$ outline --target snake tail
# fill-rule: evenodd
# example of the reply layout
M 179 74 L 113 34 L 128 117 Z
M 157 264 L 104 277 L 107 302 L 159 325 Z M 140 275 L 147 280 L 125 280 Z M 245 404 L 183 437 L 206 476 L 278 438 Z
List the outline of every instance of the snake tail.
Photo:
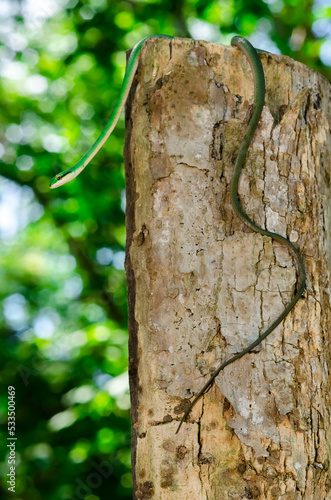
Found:
M 290 302 L 276 320 L 253 342 L 244 349 L 221 364 L 211 376 L 193 400 L 184 414 L 175 433 L 177 434 L 195 404 L 210 387 L 215 379 L 222 370 L 227 366 L 248 353 L 257 346 L 282 322 L 298 301 L 304 291 L 305 283 L 305 269 L 303 261 L 299 253 L 292 243 L 281 235 L 266 230 L 260 227 L 252 221 L 244 211 L 241 206 L 238 195 L 238 186 L 241 173 L 245 160 L 248 149 L 250 145 L 261 116 L 265 97 L 265 79 L 262 64 L 255 48 L 244 38 L 236 36 L 231 39 L 231 45 L 239 48 L 245 55 L 248 60 L 253 74 L 254 84 L 254 102 L 253 111 L 238 153 L 231 183 L 231 199 L 234 210 L 239 218 L 256 232 L 270 237 L 274 240 L 286 246 L 293 257 L 297 268 L 297 276 L 296 293 Z

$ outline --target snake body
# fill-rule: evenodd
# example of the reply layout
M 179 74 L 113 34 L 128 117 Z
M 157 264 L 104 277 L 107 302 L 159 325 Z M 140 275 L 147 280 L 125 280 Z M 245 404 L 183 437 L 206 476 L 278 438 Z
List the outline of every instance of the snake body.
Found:
M 297 277 L 296 292 L 292 299 L 279 316 L 258 338 L 244 349 L 221 364 L 211 376 L 193 400 L 184 414 L 177 429 L 176 434 L 195 404 L 211 385 L 219 373 L 227 366 L 248 353 L 262 342 L 284 319 L 293 308 L 303 293 L 305 285 L 305 269 L 303 261 L 299 253 L 293 244 L 283 236 L 262 228 L 253 222 L 243 210 L 239 201 L 238 192 L 238 186 L 241 173 L 246 157 L 247 152 L 253 137 L 261 116 L 265 97 L 265 82 L 263 68 L 256 49 L 244 38 L 235 35 L 231 41 L 231 45 L 239 48 L 245 55 L 250 65 L 254 81 L 254 103 L 252 115 L 243 138 L 235 164 L 231 185 L 231 200 L 234 210 L 239 218 L 256 232 L 269 237 L 286 246 L 293 257 L 297 267 Z M 57 175 L 52 179 L 50 187 L 56 188 L 73 179 L 82 171 L 101 148 L 113 130 L 118 120 L 129 93 L 134 76 L 138 66 L 138 57 L 145 41 L 150 38 L 157 37 L 174 38 L 167 35 L 152 35 L 143 39 L 132 49 L 118 100 L 107 124 L 100 136 L 89 150 L 75 166 Z
M 248 60 L 253 74 L 254 82 L 254 103 L 253 112 L 240 147 L 236 161 L 233 175 L 231 183 L 231 201 L 236 214 L 249 226 L 255 231 L 263 235 L 268 236 L 286 246 L 292 255 L 297 265 L 297 290 L 293 298 L 276 320 L 253 342 L 244 349 L 227 360 L 219 366 L 196 396 L 184 414 L 177 429 L 177 433 L 194 405 L 207 390 L 211 385 L 216 377 L 224 368 L 249 352 L 262 342 L 283 320 L 297 303 L 303 292 L 305 284 L 305 268 L 300 254 L 291 242 L 279 234 L 271 232 L 262 228 L 253 222 L 247 215 L 241 207 L 238 196 L 238 185 L 240 176 L 245 160 L 247 152 L 259 122 L 262 112 L 265 96 L 265 81 L 263 69 L 260 59 L 256 50 L 247 40 L 238 36 L 234 36 L 231 41 L 231 44 L 237 47 L 244 53 Z

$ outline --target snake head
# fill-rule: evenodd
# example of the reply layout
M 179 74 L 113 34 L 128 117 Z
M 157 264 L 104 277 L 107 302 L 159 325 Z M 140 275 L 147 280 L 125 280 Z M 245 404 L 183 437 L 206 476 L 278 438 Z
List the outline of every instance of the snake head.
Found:
M 72 180 L 77 176 L 79 172 L 78 171 L 74 171 L 70 169 L 60 173 L 53 177 L 50 184 L 50 188 L 53 189 L 58 187 Z

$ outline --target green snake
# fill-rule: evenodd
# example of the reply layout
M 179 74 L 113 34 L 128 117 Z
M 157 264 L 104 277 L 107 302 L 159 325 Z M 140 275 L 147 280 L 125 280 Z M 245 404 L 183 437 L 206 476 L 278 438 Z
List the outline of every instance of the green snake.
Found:
M 297 267 L 297 282 L 295 295 L 279 316 L 258 338 L 244 349 L 221 364 L 211 376 L 190 404 L 183 416 L 177 429 L 177 434 L 195 404 L 211 385 L 219 373 L 227 366 L 248 353 L 262 342 L 284 319 L 296 304 L 304 291 L 305 283 L 305 269 L 303 261 L 299 253 L 292 243 L 284 237 L 280 235 L 261 228 L 250 219 L 241 207 L 238 196 L 238 186 L 241 173 L 245 161 L 246 155 L 261 116 L 265 97 L 265 82 L 263 68 L 256 49 L 244 37 L 234 36 L 231 41 L 231 45 L 239 48 L 245 55 L 250 65 L 254 81 L 254 102 L 253 111 L 238 153 L 231 183 L 231 199 L 233 207 L 236 213 L 243 222 L 262 235 L 270 237 L 274 240 L 286 246 L 293 257 Z M 139 41 L 131 51 L 119 98 L 108 122 L 101 134 L 94 144 L 75 166 L 55 176 L 51 181 L 50 188 L 56 188 L 75 178 L 88 164 L 101 148 L 115 127 L 127 98 L 138 66 L 138 57 L 146 39 L 160 37 L 172 39 L 172 36 L 164 35 L 151 35 Z

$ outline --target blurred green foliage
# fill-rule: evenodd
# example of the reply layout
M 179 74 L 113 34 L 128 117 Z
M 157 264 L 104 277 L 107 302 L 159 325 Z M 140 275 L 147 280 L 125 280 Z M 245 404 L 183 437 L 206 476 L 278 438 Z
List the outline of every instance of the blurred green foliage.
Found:
M 1 101 L 0 112 L 0 233 L 1 237 L 0 258 L 1 302 L 0 317 L 1 395 L 0 417 L 3 428 L 1 444 L 1 497 L 30 500 L 131 498 L 129 400 L 127 380 L 127 311 L 124 266 L 125 224 L 124 170 L 122 157 L 124 124 L 123 117 L 113 134 L 86 172 L 73 182 L 53 191 L 49 190 L 50 177 L 73 165 L 90 146 L 106 123 L 122 82 L 126 58 L 125 52 L 144 36 L 159 33 L 229 43 L 232 34 L 247 36 L 259 48 L 288 55 L 312 67 L 330 79 L 331 51 L 331 4 L 322 0 L 213 0 L 139 0 L 123 1 L 101 0 L 3 0 L 0 14 Z M 16 463 L 16 494 L 7 491 L 7 385 L 16 387 L 17 426 Z

